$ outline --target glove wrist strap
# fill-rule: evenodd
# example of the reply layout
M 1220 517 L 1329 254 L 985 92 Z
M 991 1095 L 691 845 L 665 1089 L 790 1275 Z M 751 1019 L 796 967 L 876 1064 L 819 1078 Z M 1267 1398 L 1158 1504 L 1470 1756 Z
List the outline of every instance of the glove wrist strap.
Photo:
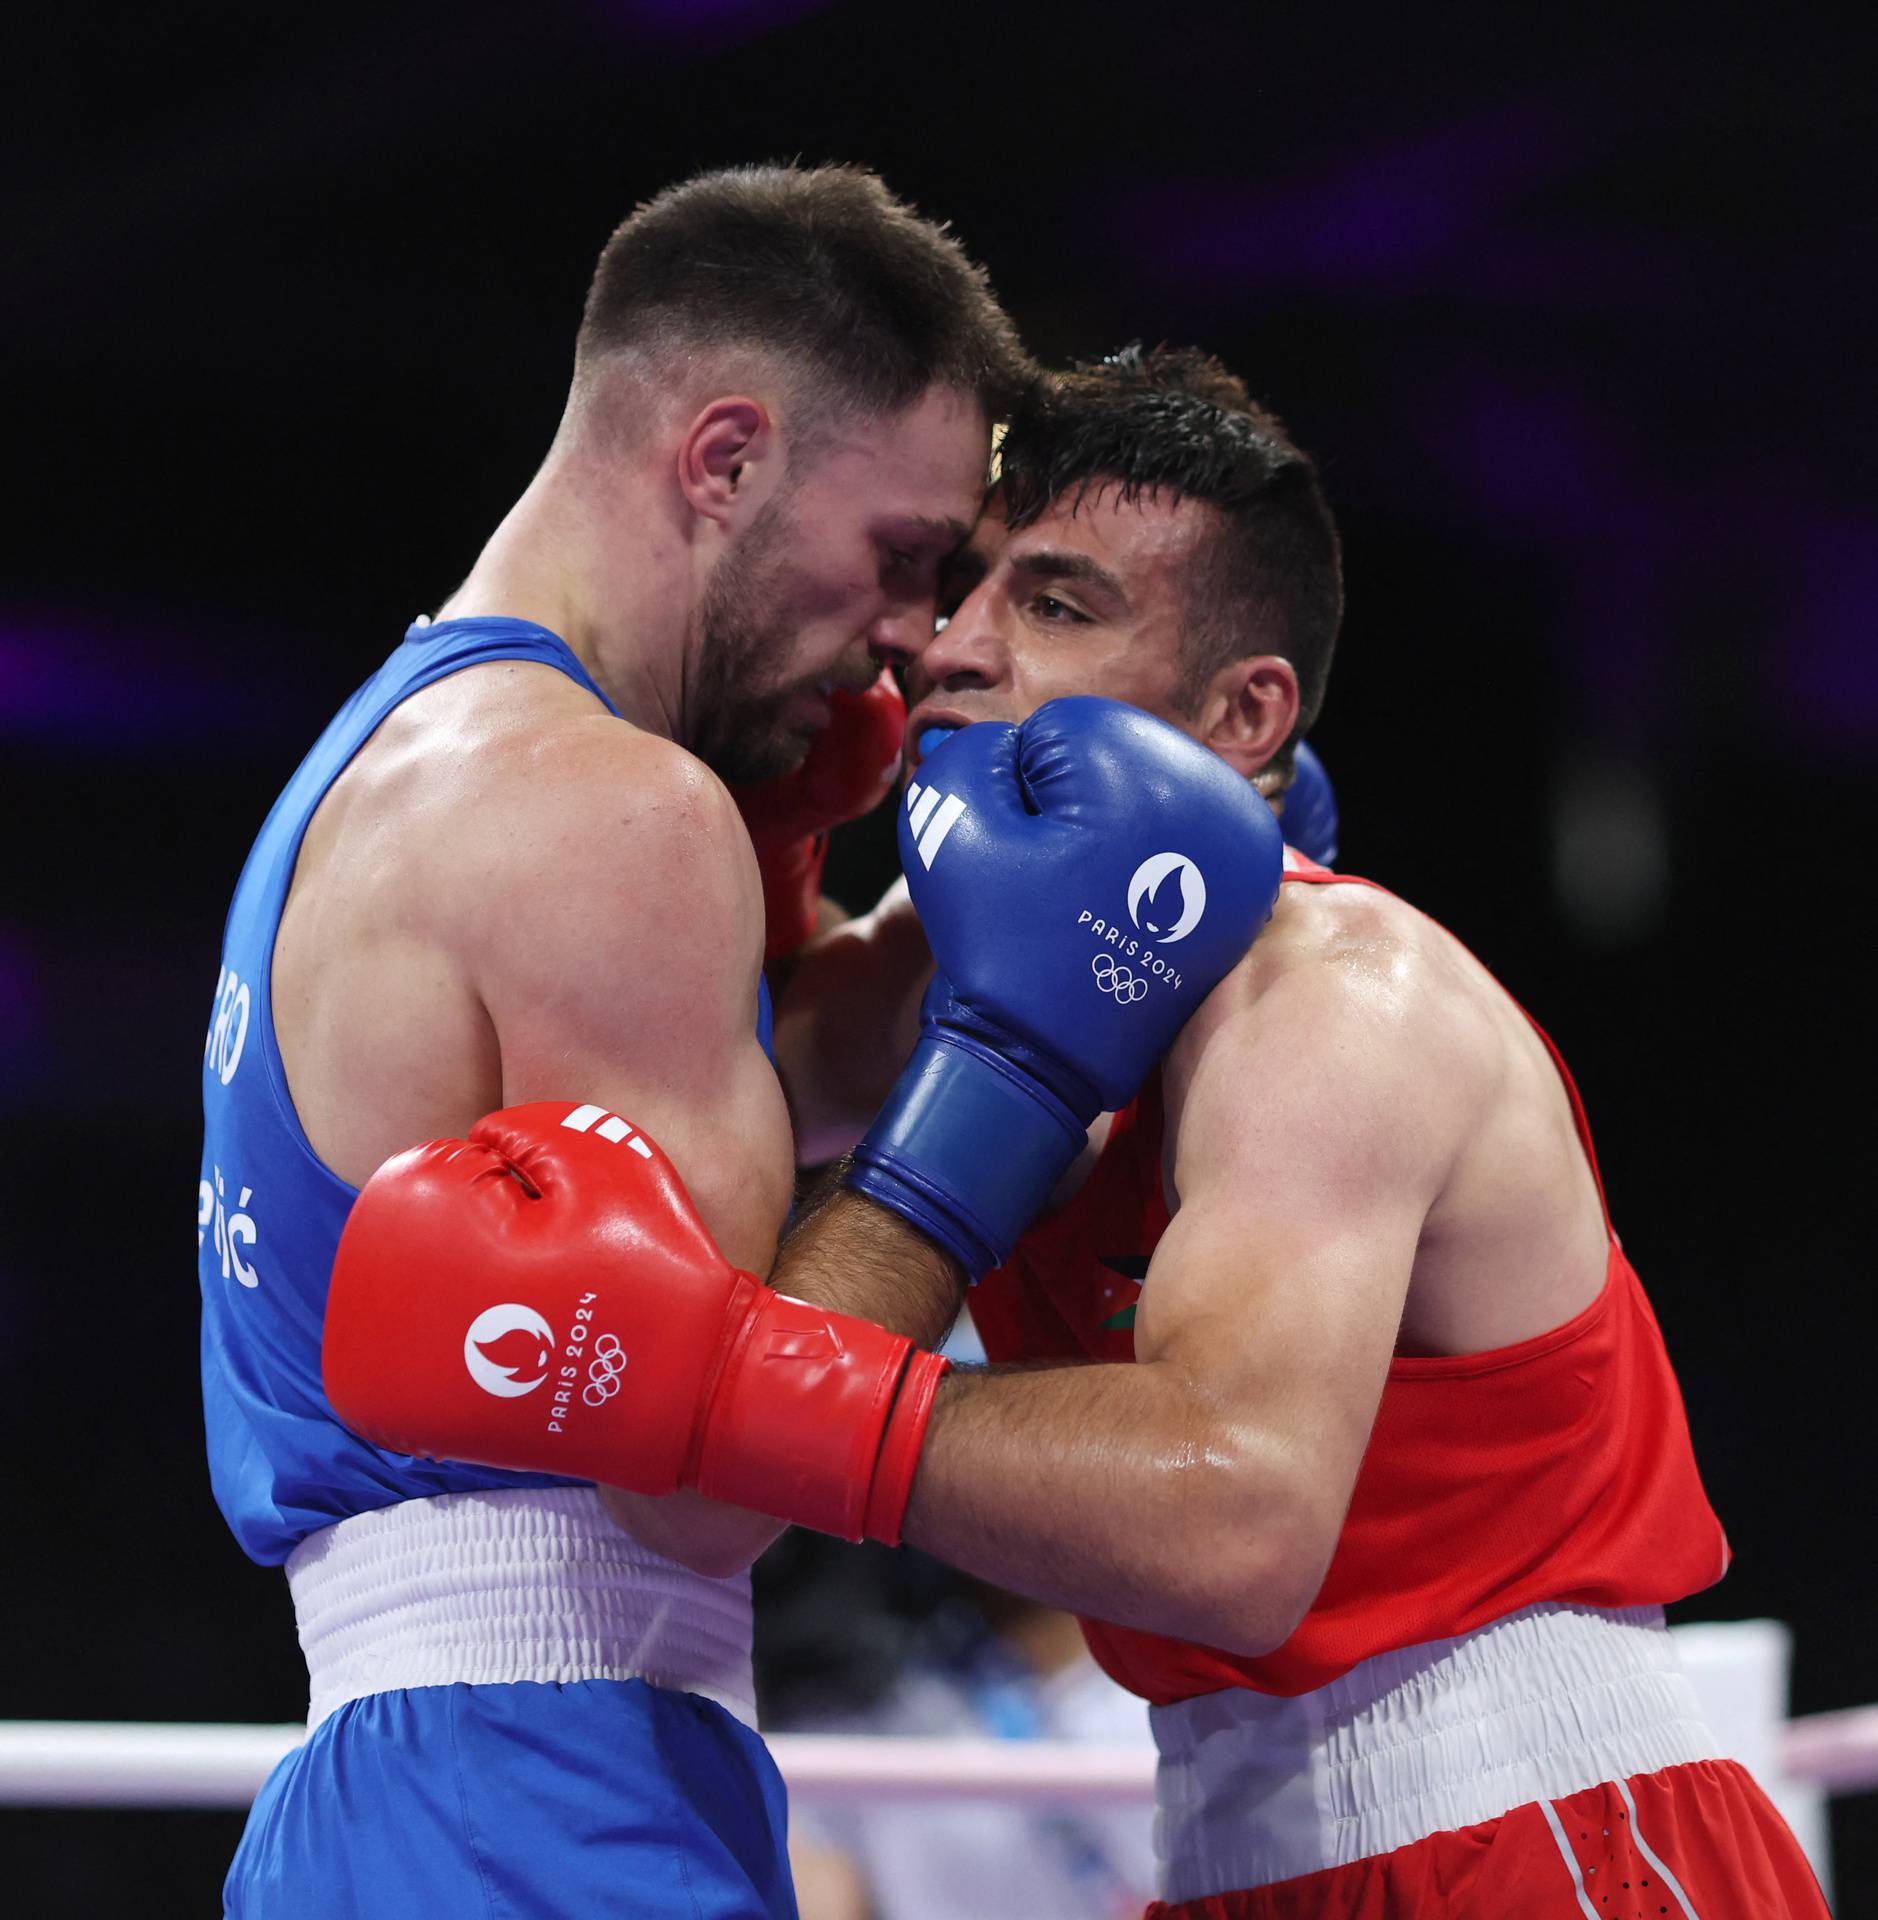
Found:
M 1001 1264 L 1086 1142 L 1088 1122 L 1051 1090 L 971 1035 L 929 1026 L 877 1119 L 855 1150 L 847 1180 L 852 1187 L 907 1219 L 959 1259 L 973 1279 Z
M 917 1350 L 911 1357 L 884 1436 L 869 1493 L 863 1523 L 864 1536 L 890 1546 L 901 1544 L 905 1512 L 910 1500 L 915 1475 L 939 1384 L 952 1363 L 937 1354 Z
M 911 1340 L 874 1324 L 760 1286 L 710 1396 L 688 1481 L 705 1495 L 855 1541 L 861 1540 L 885 1432 L 913 1352 Z M 905 1489 L 890 1516 L 896 1525 L 913 1477 L 910 1460 L 904 1467 Z

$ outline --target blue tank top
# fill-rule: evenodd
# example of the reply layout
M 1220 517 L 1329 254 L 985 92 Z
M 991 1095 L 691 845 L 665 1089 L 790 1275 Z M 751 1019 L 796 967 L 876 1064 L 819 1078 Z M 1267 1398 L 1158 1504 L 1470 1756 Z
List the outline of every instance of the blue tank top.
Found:
M 559 1478 L 424 1460 L 376 1448 L 340 1426 L 322 1389 L 320 1363 L 324 1305 L 341 1229 L 358 1191 L 321 1163 L 300 1125 L 289 1092 L 271 1015 L 270 982 L 275 937 L 306 827 L 326 792 L 391 711 L 411 694 L 467 667 L 506 659 L 555 666 L 617 713 L 562 640 L 532 623 L 504 618 L 473 618 L 412 627 L 403 643 L 337 714 L 277 799 L 244 865 L 230 909 L 203 1062 L 204 1144 L 198 1206 L 199 1275 L 202 1298 L 201 1360 L 209 1469 L 216 1500 L 243 1549 L 258 1563 L 278 1565 L 307 1534 L 344 1518 L 409 1499 L 482 1488 L 575 1484 Z M 766 985 L 759 988 L 758 1037 L 770 1052 L 770 1001 Z

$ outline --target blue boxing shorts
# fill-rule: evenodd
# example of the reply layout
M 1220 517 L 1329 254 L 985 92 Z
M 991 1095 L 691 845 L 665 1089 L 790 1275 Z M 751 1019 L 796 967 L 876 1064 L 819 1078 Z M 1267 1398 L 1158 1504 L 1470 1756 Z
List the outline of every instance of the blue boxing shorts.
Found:
M 310 1679 L 310 1737 L 275 1769 L 257 1799 L 223 1892 L 229 1920 L 720 1920 L 795 1920 L 782 1780 L 752 1721 L 749 1579 L 707 1580 L 642 1547 L 609 1519 L 592 1487 L 481 1490 L 403 1502 L 350 1517 L 306 1537 L 286 1563 Z
M 794 1920 L 796 1909 L 786 1857 L 784 1784 L 760 1738 L 714 1701 L 636 1681 L 589 1680 L 559 1683 L 456 1684 L 369 1695 L 339 1708 L 275 1769 L 258 1798 L 225 1887 L 225 1913 L 234 1920 L 577 1920 L 585 1916 L 669 1916 L 673 1920 Z

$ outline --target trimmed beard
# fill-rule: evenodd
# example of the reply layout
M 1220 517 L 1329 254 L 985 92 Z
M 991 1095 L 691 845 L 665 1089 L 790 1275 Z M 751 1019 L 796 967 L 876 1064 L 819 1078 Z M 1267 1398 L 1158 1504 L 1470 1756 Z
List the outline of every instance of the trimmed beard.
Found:
M 797 622 L 791 611 L 796 580 L 787 556 L 796 530 L 781 492 L 763 506 L 740 541 L 720 558 L 706 586 L 701 609 L 702 644 L 691 746 L 726 783 L 754 783 L 793 771 L 805 759 L 813 735 L 781 724 L 777 713 L 786 698 L 805 683 L 771 676 L 795 639 Z

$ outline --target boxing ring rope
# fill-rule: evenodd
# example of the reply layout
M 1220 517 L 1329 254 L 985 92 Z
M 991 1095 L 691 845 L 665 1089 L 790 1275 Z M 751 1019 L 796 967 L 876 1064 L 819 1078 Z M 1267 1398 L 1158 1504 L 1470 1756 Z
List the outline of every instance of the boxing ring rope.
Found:
M 1151 1805 L 1155 1759 L 1151 1749 L 1106 1749 L 1058 1742 L 782 1734 L 768 1740 L 793 1796 L 819 1805 L 886 1801 L 994 1801 L 1005 1806 Z M 272 1767 L 306 1735 L 302 1723 L 275 1725 L 0 1721 L 0 1805 L 241 1809 L 248 1804 Z M 1838 1794 L 1878 1790 L 1878 1711 L 1878 1705 L 1809 1715 L 1786 1723 L 1778 1750 L 1789 1778 Z

